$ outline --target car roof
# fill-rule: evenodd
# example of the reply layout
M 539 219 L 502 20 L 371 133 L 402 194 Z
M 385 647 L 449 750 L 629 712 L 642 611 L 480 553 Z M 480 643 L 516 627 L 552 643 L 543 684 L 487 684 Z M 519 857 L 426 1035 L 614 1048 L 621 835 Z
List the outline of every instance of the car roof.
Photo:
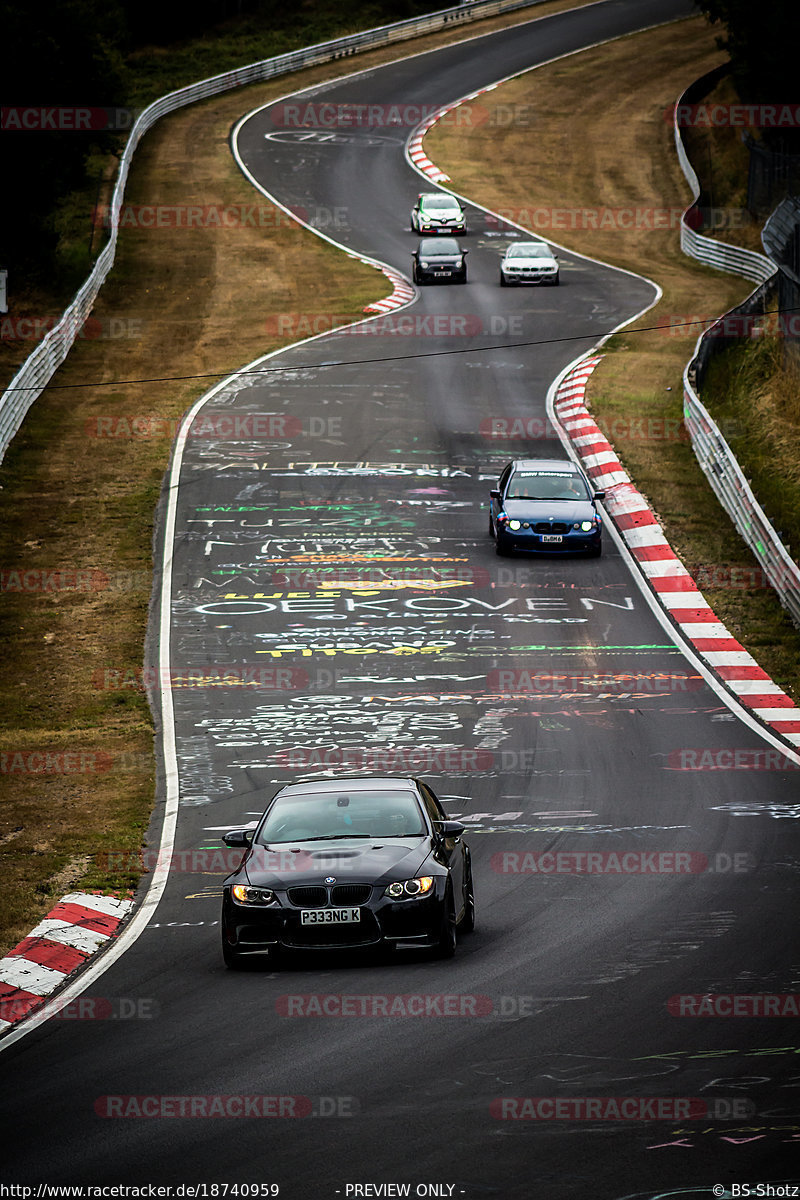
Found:
M 328 777 L 284 785 L 277 794 L 326 793 L 348 791 L 417 791 L 417 781 L 411 777 L 339 776 L 332 778 Z
M 582 472 L 570 459 L 521 459 L 512 461 L 512 468 L 514 472 L 521 471 L 549 471 L 568 472 L 578 475 Z
M 438 192 L 434 193 L 425 193 L 419 195 L 419 201 L 438 201 L 444 199 L 454 200 L 457 204 L 458 202 L 457 198 L 452 194 L 447 192 Z
M 517 249 L 530 246 L 543 247 L 549 251 L 550 251 L 550 245 L 542 239 L 533 239 L 529 238 L 522 241 L 510 243 L 506 250 Z

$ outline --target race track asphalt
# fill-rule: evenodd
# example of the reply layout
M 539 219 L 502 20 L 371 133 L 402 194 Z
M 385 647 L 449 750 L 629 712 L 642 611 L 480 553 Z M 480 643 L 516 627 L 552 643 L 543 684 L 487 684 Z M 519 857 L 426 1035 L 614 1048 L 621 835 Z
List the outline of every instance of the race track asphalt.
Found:
M 409 309 L 291 347 L 211 393 L 184 445 L 176 499 L 169 654 L 180 792 L 175 864 L 147 931 L 85 992 L 86 999 L 126 998 L 130 1020 L 52 1019 L 0 1054 L 3 1121 L 14 1143 L 1 1172 L 7 1182 L 277 1184 L 286 1200 L 356 1196 L 355 1185 L 394 1183 L 420 1195 L 514 1198 L 703 1196 L 718 1182 L 791 1180 L 798 1142 L 796 1019 L 683 1016 L 676 995 L 792 993 L 797 979 L 798 774 L 702 680 L 650 608 L 610 535 L 601 558 L 498 559 L 487 531 L 488 487 L 514 455 L 564 455 L 544 409 L 548 386 L 570 361 L 655 299 L 651 283 L 562 251 L 560 288 L 500 289 L 497 261 L 514 231 L 468 206 L 469 283 L 424 287 Z M 336 769 L 423 776 L 470 830 L 479 923 L 446 964 L 419 953 L 378 961 L 354 955 L 293 959 L 247 972 L 226 972 L 219 953 L 220 832 L 255 820 L 279 782 Z M 418 192 L 435 190 L 407 165 L 403 147 L 413 125 L 335 131 L 287 126 L 288 103 L 437 106 L 554 56 L 686 13 L 677 0 L 613 0 L 414 57 L 320 87 L 249 116 L 234 139 L 243 164 L 264 191 L 348 248 L 410 275 L 409 211 Z M 246 1097 L 285 1096 L 284 1118 L 125 1117 L 127 1097 Z M 328 328 L 311 295 L 303 313 L 280 315 L 299 331 Z M 587 1100 L 627 1100 L 627 1119 L 587 1118 Z M 501 1104 L 509 1096 L 570 1102 L 556 1121 L 548 1109 Z M 497 442 L 486 422 L 519 420 L 526 436 Z M 690 769 L 704 762 L 729 763 L 735 751 L 753 770 Z M 287 1015 L 337 1010 L 344 995 L 363 1016 Z M 690 1119 L 652 1118 L 657 1097 Z M 600 854 L 591 873 L 574 869 L 585 851 Z M 150 656 L 157 663 L 158 623 L 154 616 Z

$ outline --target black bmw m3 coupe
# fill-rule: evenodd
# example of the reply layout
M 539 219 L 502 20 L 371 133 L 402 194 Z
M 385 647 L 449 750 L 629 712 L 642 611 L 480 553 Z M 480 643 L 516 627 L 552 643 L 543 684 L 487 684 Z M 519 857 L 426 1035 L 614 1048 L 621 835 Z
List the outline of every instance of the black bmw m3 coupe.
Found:
M 226 845 L 245 849 L 242 864 L 223 883 L 222 946 L 225 963 L 232 968 L 282 949 L 329 950 L 363 947 L 429 947 L 443 959 L 454 955 L 458 932 L 470 932 L 474 926 L 474 896 L 470 852 L 463 839 L 464 825 L 448 819 L 431 787 L 417 779 L 358 776 L 309 781 L 283 786 L 269 803 L 255 829 L 234 829 L 223 837 Z

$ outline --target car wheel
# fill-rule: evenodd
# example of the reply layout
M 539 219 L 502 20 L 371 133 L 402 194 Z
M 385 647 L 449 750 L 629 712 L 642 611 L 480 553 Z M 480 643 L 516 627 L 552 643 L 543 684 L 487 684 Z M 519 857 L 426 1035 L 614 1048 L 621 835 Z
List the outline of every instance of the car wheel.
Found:
M 454 905 L 451 892 L 448 887 L 442 914 L 438 937 L 434 949 L 435 956 L 440 959 L 450 959 L 455 955 L 457 938 Z
M 553 285 L 555 286 L 559 286 L 560 282 L 560 278 L 558 273 L 553 281 Z
M 602 542 L 601 544 L 593 548 L 588 552 L 588 556 L 596 558 L 602 556 Z
M 467 283 L 467 273 L 466 269 L 465 269 L 460 279 L 460 283 L 465 284 Z
M 510 556 L 512 552 L 511 549 L 505 546 L 498 539 L 496 540 L 495 551 L 497 556 L 502 557 L 506 557 Z
M 495 533 L 494 526 L 492 518 L 491 513 L 489 514 L 488 531 L 490 536 L 494 537 Z
M 465 910 L 459 928 L 459 932 L 469 933 L 473 932 L 475 925 L 475 906 L 473 881 L 471 863 L 468 868 L 468 876 L 465 900 Z
M 505 277 L 501 271 L 500 276 L 500 286 L 504 287 L 508 286 L 508 282 Z

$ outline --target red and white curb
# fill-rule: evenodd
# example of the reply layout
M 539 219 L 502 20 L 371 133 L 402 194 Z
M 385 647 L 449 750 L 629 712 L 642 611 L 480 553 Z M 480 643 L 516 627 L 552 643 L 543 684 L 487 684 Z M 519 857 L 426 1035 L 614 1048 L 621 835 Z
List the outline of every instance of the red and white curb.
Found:
M 46 917 L 5 957 L 0 960 L 0 1034 L 36 1009 L 94 954 L 116 935 L 133 908 L 133 901 L 94 893 L 70 893 L 62 898 Z
M 655 595 L 687 641 L 743 705 L 772 730 L 794 745 L 800 745 L 800 711 L 791 698 L 774 682 L 716 616 L 689 573 L 669 546 L 663 531 L 644 498 L 631 482 L 611 446 L 585 406 L 586 383 L 603 356 L 595 356 L 582 361 L 567 374 L 556 391 L 554 410 L 596 490 L 606 490 L 605 507 Z
M 495 89 L 499 85 L 493 84 L 480 89 L 441 108 L 426 118 L 414 131 L 406 147 L 406 155 L 416 169 L 434 182 L 439 183 L 449 182 L 451 177 L 444 172 L 433 163 L 425 153 L 422 147 L 423 140 L 427 132 L 432 128 L 448 113 L 460 107 L 479 96 Z
M 433 181 L 438 183 L 450 181 L 450 177 L 438 168 L 427 156 L 422 148 L 422 142 L 425 135 L 432 126 L 440 119 L 440 113 L 417 129 L 408 144 L 407 154 L 414 166 Z
M 362 311 L 366 312 L 385 313 L 404 306 L 415 297 L 415 290 L 400 273 L 382 265 L 380 269 L 393 285 L 393 291 L 390 296 L 382 300 L 367 305 Z M 369 260 L 360 260 L 369 264 Z

